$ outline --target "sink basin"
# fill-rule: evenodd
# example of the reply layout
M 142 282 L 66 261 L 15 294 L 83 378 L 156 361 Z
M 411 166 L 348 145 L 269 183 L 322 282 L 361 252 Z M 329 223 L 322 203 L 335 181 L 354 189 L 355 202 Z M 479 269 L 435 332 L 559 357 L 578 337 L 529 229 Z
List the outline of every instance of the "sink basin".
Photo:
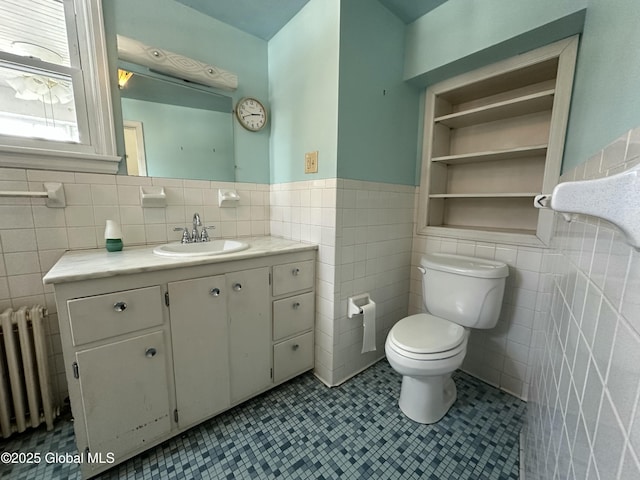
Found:
M 249 244 L 239 241 L 218 239 L 220 240 L 212 240 L 208 242 L 188 243 L 185 244 L 178 242 L 161 245 L 154 248 L 153 253 L 158 255 L 172 257 L 186 257 L 209 256 L 225 254 L 244 250 L 248 248 Z

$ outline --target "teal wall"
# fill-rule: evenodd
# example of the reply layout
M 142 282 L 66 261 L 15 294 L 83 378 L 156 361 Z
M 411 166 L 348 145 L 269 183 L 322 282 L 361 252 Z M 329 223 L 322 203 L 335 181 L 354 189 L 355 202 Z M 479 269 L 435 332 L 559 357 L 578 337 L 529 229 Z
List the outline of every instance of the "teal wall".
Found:
M 233 127 L 231 115 L 228 113 L 122 98 L 123 119 L 143 122 L 145 150 L 147 162 L 147 175 L 155 177 L 185 178 L 205 180 L 234 181 L 235 176 L 233 162 Z M 185 169 L 187 163 L 189 168 Z
M 339 87 L 337 177 L 369 181 L 413 185 L 415 180 L 415 168 L 418 142 L 419 90 L 403 81 L 405 24 L 379 3 L 369 0 L 348 0 L 341 2 L 340 17 Z
M 221 90 L 220 93 L 233 97 L 234 103 L 243 96 L 253 96 L 267 103 L 268 91 L 267 42 L 198 12 L 172 0 L 107 0 L 103 4 L 107 34 L 118 33 L 138 40 L 150 45 L 169 50 L 204 62 L 213 64 L 237 74 L 239 79 L 239 88 L 231 93 Z M 269 183 L 269 127 L 257 133 L 244 130 L 236 124 L 235 141 L 236 181 L 264 183 Z M 112 46 L 110 50 L 110 65 L 117 65 Z M 113 46 L 114 39 L 109 37 L 108 42 Z
M 584 31 L 578 58 L 563 166 L 565 171 L 583 162 L 626 131 L 640 125 L 640 2 L 636 0 L 589 0 Z
M 580 164 L 626 131 L 640 125 L 640 96 L 638 92 L 638 79 L 640 75 L 640 29 L 637 22 L 640 17 L 640 3 L 636 0 L 544 0 L 533 2 L 522 0 L 486 0 L 482 2 L 470 2 L 466 0 L 450 0 L 408 26 L 404 76 L 412 83 L 425 86 L 461 73 L 543 45 L 582 31 L 575 77 L 563 164 L 563 172 Z
M 486 0 L 482 1 L 450 0 L 407 26 L 407 38 L 404 77 L 416 84 L 426 86 L 453 76 L 553 42 L 581 31 L 587 0 Z
M 582 32 L 587 14 L 587 0 L 540 0 L 533 2 L 526 0 L 486 0 L 482 2 L 470 2 L 466 0 L 450 0 L 407 26 L 405 56 L 404 78 L 412 84 L 425 87 L 454 76 L 516 55 Z M 417 159 L 415 173 L 416 185 L 420 181 L 421 159 Z M 423 148 L 419 140 L 419 152 Z M 568 142 L 572 141 L 569 134 Z
M 337 173 L 338 99 L 338 77 L 340 0 L 312 0 L 268 42 L 269 97 L 271 106 L 271 142 L 270 146 L 271 184 L 305 180 L 335 178 Z M 304 152 L 318 151 L 318 174 L 304 174 Z
M 235 124 L 236 179 L 240 181 L 274 183 L 339 177 L 410 185 L 419 178 L 421 100 L 413 87 L 422 88 L 441 80 L 584 31 L 581 40 L 563 169 L 574 167 L 622 133 L 640 124 L 640 98 L 635 89 L 640 73 L 640 29 L 636 28 L 640 7 L 637 0 L 485 0 L 481 2 L 450 0 L 406 27 L 377 2 L 369 0 L 312 0 L 268 43 L 170 0 L 112 0 L 104 3 L 107 32 L 116 32 L 205 61 L 239 74 L 240 88 L 232 94 L 234 101 L 245 95 L 257 96 L 271 107 L 269 127 L 259 133 L 246 132 Z M 304 153 L 319 150 L 319 173 L 304 175 Z

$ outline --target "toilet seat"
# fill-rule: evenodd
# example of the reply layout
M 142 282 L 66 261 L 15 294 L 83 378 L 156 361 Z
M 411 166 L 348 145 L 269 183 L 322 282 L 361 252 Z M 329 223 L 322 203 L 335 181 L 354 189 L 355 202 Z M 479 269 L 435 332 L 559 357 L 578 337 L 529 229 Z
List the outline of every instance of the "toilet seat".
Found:
M 423 313 L 405 317 L 393 326 L 388 337 L 393 348 L 399 354 L 411 358 L 421 360 L 437 360 L 450 357 L 457 354 L 466 348 L 467 331 L 462 326 L 433 315 Z

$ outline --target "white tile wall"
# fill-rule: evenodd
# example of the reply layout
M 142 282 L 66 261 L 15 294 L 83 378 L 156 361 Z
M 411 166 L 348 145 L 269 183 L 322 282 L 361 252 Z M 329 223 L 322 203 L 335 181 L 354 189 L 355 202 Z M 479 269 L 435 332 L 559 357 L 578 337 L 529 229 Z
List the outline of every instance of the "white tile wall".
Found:
M 43 199 L 0 198 L 0 310 L 38 303 L 46 306 L 51 314 L 48 321 L 52 365 L 56 366 L 54 382 L 60 402 L 66 395 L 66 383 L 64 375 L 53 288 L 42 284 L 42 277 L 67 249 L 97 248 L 104 246 L 104 229 L 106 219 L 114 219 L 122 225 L 124 246 L 144 245 L 181 239 L 181 233 L 172 231 L 175 226 L 191 226 L 192 213 L 199 212 L 204 224 L 217 227 L 209 233 L 215 237 L 259 236 L 269 234 L 269 185 L 263 184 L 233 183 L 44 171 L 2 168 L 0 172 L 0 190 L 43 190 L 43 181 L 58 181 L 64 184 L 67 207 L 63 209 L 47 208 Z M 165 208 L 142 208 L 140 201 L 140 186 L 163 185 L 167 194 L 169 205 Z M 217 203 L 218 188 L 235 188 L 241 196 L 237 208 L 218 208 Z
M 417 193 L 414 187 L 336 179 L 271 185 L 271 235 L 320 244 L 317 278 L 316 373 L 328 385 L 337 385 L 384 355 L 384 341 L 389 330 L 397 321 L 408 314 L 422 311 L 421 286 L 416 267 L 422 253 L 430 251 L 450 252 L 501 260 L 509 265 L 511 274 L 508 281 L 503 310 L 498 326 L 489 332 L 473 331 L 464 370 L 521 397 L 526 399 L 531 371 L 530 346 L 536 335 L 534 325 L 543 315 L 551 294 L 540 292 L 546 279 L 541 274 L 544 249 L 434 237 L 413 236 L 413 207 Z M 346 303 L 349 296 L 369 292 L 378 305 L 377 351 L 361 355 L 362 329 L 359 318 L 346 319 Z
M 329 385 L 337 385 L 384 356 L 384 342 L 388 331 L 395 322 L 407 314 L 409 283 L 409 266 L 413 224 L 413 205 L 414 187 L 338 179 L 272 185 L 271 202 L 271 234 L 320 244 L 317 278 L 316 355 L 315 374 Z M 347 319 L 346 314 L 347 297 L 366 292 L 377 302 L 376 333 L 376 351 L 365 354 L 361 353 L 363 332 L 360 318 Z
M 544 256 L 542 270 L 544 294 L 551 299 L 545 305 L 547 310 L 534 325 L 532 348 L 532 371 L 524 450 L 526 479 L 640 479 L 640 411 L 638 407 L 640 390 L 640 254 L 626 244 L 620 232 L 607 222 L 590 217 L 580 216 L 568 224 L 557 214 L 552 247 Z M 562 181 L 588 179 L 611 175 L 640 162 L 640 127 L 622 136 L 574 170 L 563 175 Z

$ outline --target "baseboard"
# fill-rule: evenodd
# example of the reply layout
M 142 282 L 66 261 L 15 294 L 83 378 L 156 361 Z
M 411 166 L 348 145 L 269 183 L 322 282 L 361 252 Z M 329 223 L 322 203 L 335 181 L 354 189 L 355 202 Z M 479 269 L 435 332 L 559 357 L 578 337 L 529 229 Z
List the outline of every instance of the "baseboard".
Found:
M 506 388 L 500 386 L 498 383 L 492 382 L 481 377 L 474 373 L 467 370 L 461 367 L 460 370 L 469 375 L 480 381 L 500 390 L 525 402 L 529 401 L 527 395 L 518 394 Z
M 375 364 L 387 357 L 383 355 L 378 358 L 356 371 L 352 373 L 343 379 L 338 382 L 334 384 L 329 383 L 323 378 L 318 375 L 315 370 L 313 372 L 314 376 L 320 380 L 324 385 L 330 388 L 337 387 L 341 385 L 350 379 L 361 373 Z

